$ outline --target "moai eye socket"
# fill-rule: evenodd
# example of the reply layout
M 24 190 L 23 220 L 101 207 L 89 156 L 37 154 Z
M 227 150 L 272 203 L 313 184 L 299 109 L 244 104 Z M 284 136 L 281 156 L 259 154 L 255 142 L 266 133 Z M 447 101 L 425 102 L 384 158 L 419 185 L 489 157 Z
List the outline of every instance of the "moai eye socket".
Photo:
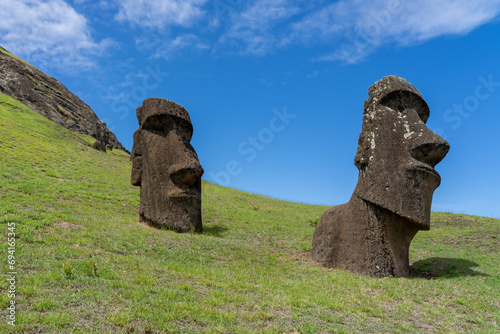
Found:
M 142 127 L 144 130 L 152 132 L 159 135 L 165 136 L 173 129 L 175 125 L 174 121 L 171 116 L 163 115 L 155 115 L 147 118 L 144 123 Z
M 149 131 L 161 136 L 166 137 L 171 131 L 176 130 L 183 140 L 187 142 L 191 141 L 192 133 L 192 127 L 190 123 L 181 118 L 168 115 L 155 115 L 147 118 L 142 127 L 144 130 Z
M 386 95 L 381 99 L 380 104 L 381 104 L 390 108 L 397 111 L 402 112 L 407 109 L 415 109 L 420 117 L 425 124 L 429 116 L 429 108 L 427 104 L 421 97 L 414 93 L 410 91 L 399 90 L 391 92 Z
M 185 142 L 189 143 L 192 137 L 193 131 L 192 125 L 188 122 L 185 120 L 181 118 L 175 118 L 175 127 L 177 130 L 179 134 L 183 139 Z

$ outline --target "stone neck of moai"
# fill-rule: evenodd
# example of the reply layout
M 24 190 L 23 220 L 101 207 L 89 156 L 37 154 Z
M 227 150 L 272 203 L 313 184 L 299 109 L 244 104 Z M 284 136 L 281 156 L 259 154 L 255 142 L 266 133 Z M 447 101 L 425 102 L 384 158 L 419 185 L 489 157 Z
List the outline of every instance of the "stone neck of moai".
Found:
M 140 221 L 157 228 L 166 228 L 180 233 L 189 231 L 202 232 L 201 198 L 194 196 L 192 197 L 167 197 L 162 203 L 163 209 L 160 215 L 151 214 L 151 211 L 146 208 L 142 208 L 140 215 Z
M 406 277 L 410 275 L 409 266 L 409 248 L 412 240 L 418 231 L 418 228 L 410 222 L 406 223 L 402 222 L 400 217 L 392 212 L 367 201 L 357 196 L 353 195 L 351 199 L 347 204 L 348 208 L 347 212 L 353 213 L 349 219 L 357 220 L 357 224 L 363 224 L 364 226 L 357 226 L 358 230 L 366 230 L 366 233 L 359 234 L 358 237 L 363 238 L 360 242 L 366 242 L 366 249 L 365 268 L 360 270 L 358 269 L 359 273 L 366 274 L 377 277 L 393 276 L 398 277 Z M 360 216 L 364 217 L 364 221 L 359 221 Z

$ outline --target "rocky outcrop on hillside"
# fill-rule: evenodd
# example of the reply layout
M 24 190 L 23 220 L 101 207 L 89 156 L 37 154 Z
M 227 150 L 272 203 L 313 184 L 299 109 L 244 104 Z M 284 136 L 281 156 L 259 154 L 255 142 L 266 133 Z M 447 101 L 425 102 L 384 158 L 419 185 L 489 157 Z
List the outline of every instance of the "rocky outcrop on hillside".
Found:
M 0 46 L 0 93 L 6 94 L 19 101 L 38 113 L 70 130 L 80 133 L 89 135 L 95 138 L 97 137 L 97 130 L 96 125 L 99 120 L 93 110 L 79 98 L 71 92 L 60 82 L 11 54 Z M 113 148 L 119 149 L 128 152 L 111 131 L 106 128 L 109 144 Z

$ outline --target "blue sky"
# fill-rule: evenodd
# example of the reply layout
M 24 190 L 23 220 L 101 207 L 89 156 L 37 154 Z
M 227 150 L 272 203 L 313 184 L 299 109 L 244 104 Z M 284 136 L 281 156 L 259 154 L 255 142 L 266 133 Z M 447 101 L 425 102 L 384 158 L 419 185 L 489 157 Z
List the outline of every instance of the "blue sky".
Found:
M 451 150 L 437 168 L 443 179 L 434 195 L 433 210 L 500 217 L 499 192 L 500 139 L 500 0 L 455 0 L 373 1 L 231 0 L 141 0 L 88 1 L 36 0 L 3 0 L 0 4 L 0 45 L 61 81 L 91 107 L 129 150 L 132 145 L 132 135 L 138 126 L 134 111 L 147 96 L 167 98 L 184 106 L 190 113 L 195 130 L 192 142 L 205 170 L 204 180 L 251 192 L 287 200 L 315 204 L 336 205 L 348 201 L 356 184 L 358 172 L 353 162 L 362 121 L 363 102 L 368 96 L 368 87 L 384 76 L 392 74 L 406 78 L 421 92 L 432 110 L 427 125 L 450 142 Z

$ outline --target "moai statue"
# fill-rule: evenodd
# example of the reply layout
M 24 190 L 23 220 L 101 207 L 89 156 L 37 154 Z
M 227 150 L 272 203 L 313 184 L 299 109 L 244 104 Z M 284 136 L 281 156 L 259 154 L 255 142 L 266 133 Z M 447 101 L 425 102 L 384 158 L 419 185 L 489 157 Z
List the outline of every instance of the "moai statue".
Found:
M 419 92 L 407 81 L 396 76 L 387 76 L 369 88 L 369 98 L 365 101 L 362 127 L 355 159 L 355 164 L 359 170 L 358 183 L 349 202 L 332 208 L 324 212 L 314 233 L 310 257 L 326 266 L 345 269 L 355 273 L 380 277 L 390 276 L 403 277 L 409 276 L 409 250 L 410 242 L 419 230 L 429 230 L 431 206 L 433 192 L 440 184 L 441 178 L 434 168 L 445 156 L 449 149 L 449 144 L 425 125 L 429 115 L 429 108 Z
M 106 152 L 106 148 L 109 142 L 109 135 L 106 130 L 106 124 L 104 121 L 98 120 L 96 123 L 96 140 L 92 146 L 94 149 Z
M 149 98 L 143 101 L 143 105 L 137 109 L 137 116 L 139 123 L 139 128 L 134 134 L 133 139 L 131 184 L 141 187 L 140 196 L 139 220 L 155 227 L 165 227 L 180 232 L 186 232 L 191 230 L 202 232 L 201 201 L 201 177 L 204 172 L 199 162 L 198 157 L 190 142 L 194 130 L 187 110 L 178 104 L 165 99 L 155 98 Z

